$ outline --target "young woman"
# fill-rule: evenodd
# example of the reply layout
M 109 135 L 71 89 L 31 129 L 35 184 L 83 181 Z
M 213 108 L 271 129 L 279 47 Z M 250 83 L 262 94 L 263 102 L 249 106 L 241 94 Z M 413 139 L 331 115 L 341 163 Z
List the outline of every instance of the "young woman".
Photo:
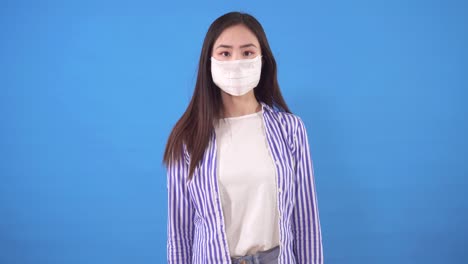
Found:
M 205 37 L 201 53 L 195 90 L 187 109 L 173 129 L 169 137 L 164 154 L 164 162 L 167 167 L 168 210 L 167 241 L 167 255 L 169 263 L 323 263 L 322 241 L 313 170 L 306 128 L 301 118 L 291 113 L 282 97 L 277 80 L 276 62 L 270 49 L 264 30 L 258 21 L 249 14 L 234 12 L 221 16 L 212 23 Z

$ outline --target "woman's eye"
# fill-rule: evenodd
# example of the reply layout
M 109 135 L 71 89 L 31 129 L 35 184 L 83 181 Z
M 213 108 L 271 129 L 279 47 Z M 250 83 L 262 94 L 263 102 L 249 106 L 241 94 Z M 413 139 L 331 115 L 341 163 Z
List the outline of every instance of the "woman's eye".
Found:
M 245 53 L 244 51 L 244 56 L 249 56 L 253 54 L 253 52 L 247 51 Z
M 229 56 L 229 52 L 222 52 L 221 55 L 222 56 L 226 57 Z

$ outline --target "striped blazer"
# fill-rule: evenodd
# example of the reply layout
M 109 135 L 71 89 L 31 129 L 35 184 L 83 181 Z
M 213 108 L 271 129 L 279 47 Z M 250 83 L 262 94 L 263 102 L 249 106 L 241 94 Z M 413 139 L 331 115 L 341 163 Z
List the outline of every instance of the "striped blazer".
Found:
M 313 166 L 306 128 L 301 118 L 296 115 L 276 109 L 261 101 L 262 109 L 262 114 L 267 140 L 271 155 L 275 161 L 279 218 L 279 226 L 280 250 L 278 263 L 323 264 L 323 250 Z M 168 216 L 167 227 L 167 257 L 168 263 L 205 263 L 231 263 L 224 225 L 223 214 L 215 166 L 217 157 L 216 144 L 216 135 L 214 130 L 202 160 L 195 170 L 192 180 L 186 180 L 190 161 L 190 156 L 184 144 L 183 158 L 175 159 L 168 164 L 167 171 Z

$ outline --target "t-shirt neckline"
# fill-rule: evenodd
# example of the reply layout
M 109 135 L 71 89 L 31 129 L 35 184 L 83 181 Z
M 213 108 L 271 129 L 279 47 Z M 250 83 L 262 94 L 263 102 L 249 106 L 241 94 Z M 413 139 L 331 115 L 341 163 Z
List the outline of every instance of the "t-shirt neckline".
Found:
M 231 117 L 222 118 L 220 119 L 227 120 L 236 120 L 252 117 L 259 115 L 263 112 L 263 109 L 260 110 L 254 113 L 250 114 L 243 115 L 239 116 Z

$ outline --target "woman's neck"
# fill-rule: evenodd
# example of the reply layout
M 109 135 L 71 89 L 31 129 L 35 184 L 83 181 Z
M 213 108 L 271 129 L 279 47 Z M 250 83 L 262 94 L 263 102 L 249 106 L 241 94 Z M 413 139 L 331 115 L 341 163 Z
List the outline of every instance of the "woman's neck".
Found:
M 261 105 L 254 96 L 253 91 L 250 92 L 242 96 L 233 96 L 226 94 L 222 93 L 223 109 L 224 114 L 223 118 L 232 117 L 236 117 L 255 113 L 261 110 Z

